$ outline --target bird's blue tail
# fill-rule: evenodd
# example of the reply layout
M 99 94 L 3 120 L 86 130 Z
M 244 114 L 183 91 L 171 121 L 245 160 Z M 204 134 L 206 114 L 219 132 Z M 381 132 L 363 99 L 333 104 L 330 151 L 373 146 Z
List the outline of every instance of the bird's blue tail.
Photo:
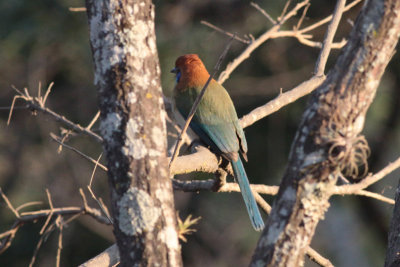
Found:
M 236 162 L 232 161 L 231 162 L 235 176 L 240 188 L 250 219 L 253 226 L 256 231 L 261 231 L 264 227 L 264 223 L 259 211 L 257 204 L 250 188 L 250 185 L 240 157 Z

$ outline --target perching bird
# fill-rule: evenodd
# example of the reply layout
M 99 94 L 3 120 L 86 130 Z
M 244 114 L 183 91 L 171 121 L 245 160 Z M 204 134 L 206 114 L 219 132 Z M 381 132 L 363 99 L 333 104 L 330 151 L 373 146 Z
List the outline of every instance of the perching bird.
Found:
M 192 129 L 200 138 L 205 143 L 216 153 L 229 160 L 233 168 L 235 178 L 239 185 L 252 224 L 255 230 L 259 231 L 264 228 L 264 224 L 253 195 L 251 191 L 248 179 L 239 155 L 239 152 L 247 162 L 247 144 L 243 130 L 239 123 L 238 117 L 232 101 L 225 88 L 216 81 L 212 79 L 208 86 L 204 95 L 198 106 L 190 125 Z M 195 54 L 188 54 L 180 57 L 176 60 L 175 67 L 171 72 L 176 73 L 176 85 L 174 91 L 174 97 L 177 109 L 186 120 L 194 102 L 210 76 L 200 58 Z

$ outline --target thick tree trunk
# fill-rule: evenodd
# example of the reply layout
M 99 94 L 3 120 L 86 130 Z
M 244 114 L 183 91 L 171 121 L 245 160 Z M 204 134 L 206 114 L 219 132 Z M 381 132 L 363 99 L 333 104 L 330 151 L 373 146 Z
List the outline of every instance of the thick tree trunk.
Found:
M 160 79 L 160 73 L 154 27 L 154 7 L 150 0 L 135 1 L 131 0 L 87 0 L 86 4 L 90 29 L 90 37 L 95 69 L 95 83 L 98 87 L 101 116 L 100 130 L 104 140 L 104 148 L 108 163 L 108 170 L 115 234 L 121 258 L 121 266 L 182 266 L 178 239 L 172 189 L 166 158 L 166 129 Z
M 395 205 L 389 231 L 388 246 L 386 254 L 385 267 L 395 267 L 400 266 L 400 180 L 396 192 L 395 201 Z
M 400 0 L 368 0 L 365 4 L 349 37 L 348 43 L 339 57 L 335 66 L 329 73 L 325 82 L 314 92 L 303 115 L 302 121 L 291 148 L 289 162 L 270 216 L 266 228 L 262 234 L 252 260 L 252 266 L 299 266 L 303 265 L 305 251 L 310 243 L 319 220 L 323 218 L 325 212 L 329 206 L 329 198 L 341 169 L 352 173 L 356 172 L 356 164 L 365 160 L 368 148 L 364 138 L 359 134 L 363 128 L 366 112 L 372 101 L 382 75 L 393 53 L 399 37 L 400 29 Z

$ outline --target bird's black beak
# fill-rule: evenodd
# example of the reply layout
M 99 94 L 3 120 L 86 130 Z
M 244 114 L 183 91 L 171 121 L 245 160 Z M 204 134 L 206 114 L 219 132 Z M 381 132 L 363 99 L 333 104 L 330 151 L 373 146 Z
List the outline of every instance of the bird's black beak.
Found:
M 174 68 L 169 72 L 173 73 L 177 73 L 179 71 L 178 68 Z

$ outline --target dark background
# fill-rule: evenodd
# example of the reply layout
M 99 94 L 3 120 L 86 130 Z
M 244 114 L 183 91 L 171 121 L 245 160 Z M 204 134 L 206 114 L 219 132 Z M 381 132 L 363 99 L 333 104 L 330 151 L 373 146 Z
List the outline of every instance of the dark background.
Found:
M 37 94 L 39 81 L 45 89 L 53 80 L 55 84 L 47 103 L 48 107 L 85 127 L 97 112 L 96 89 L 93 84 L 93 67 L 89 41 L 86 12 L 70 12 L 68 7 L 84 7 L 84 1 L 42 0 L 38 1 L 0 1 L 0 107 L 10 107 L 14 95 L 11 84 L 21 89 L 27 87 L 32 94 Z M 55 207 L 82 205 L 78 190 L 87 186 L 94 166 L 73 152 L 64 149 L 58 154 L 58 145 L 49 139 L 49 132 L 60 133 L 59 124 L 40 114 L 34 116 L 27 110 L 15 109 L 10 126 L 6 126 L 8 109 L 0 109 L 0 185 L 15 207 L 27 202 L 41 200 L 44 204 L 24 210 L 47 208 L 45 188 L 50 190 Z M 212 69 L 229 38 L 199 23 L 203 19 L 239 35 L 253 34 L 256 38 L 271 27 L 271 23 L 246 1 L 154 1 L 156 8 L 156 25 L 157 41 L 162 74 L 162 84 L 165 95 L 170 96 L 174 85 L 174 77 L 169 72 L 178 56 L 188 53 L 198 53 L 208 69 Z M 188 238 L 187 243 L 182 243 L 182 252 L 185 266 L 247 266 L 259 236 L 251 227 L 239 193 L 221 194 L 203 192 L 198 194 L 176 192 L 176 207 L 183 219 L 190 214 L 203 217 L 196 226 L 197 232 Z M 318 226 L 312 246 L 338 266 L 381 266 L 384 261 L 388 227 L 393 206 L 367 198 L 355 196 L 334 196 L 325 218 Z M 285 92 L 311 76 L 319 50 L 302 45 L 293 38 L 281 38 L 264 43 L 243 63 L 234 72 L 224 85 L 231 95 L 240 116 L 276 97 L 282 87 Z M 278 185 L 283 174 L 292 140 L 307 101 L 306 97 L 245 129 L 249 148 L 249 161 L 245 166 L 251 182 Z M 382 80 L 375 100 L 368 113 L 364 132 L 371 147 L 370 171 L 376 172 L 399 155 L 399 140 L 400 66 L 398 53 L 393 58 Z M 75 266 L 96 255 L 113 243 L 112 230 L 88 217 L 82 217 L 64 228 L 61 266 Z M 44 220 L 33 224 L 27 224 L 19 230 L 12 245 L 0 258 L 0 266 L 27 266 L 36 246 Z M 58 237 L 57 231 L 48 238 L 39 253 L 36 266 L 55 266 Z M 304 24 L 308 25 L 330 14 L 334 7 L 334 1 L 313 1 Z M 75 136 L 68 143 L 94 158 L 100 155 L 102 147 L 86 136 Z M 370 188 L 393 199 L 399 171 Z M 335 40 L 339 41 L 347 35 L 358 12 L 359 6 L 344 15 Z M 98 169 L 93 186 L 97 195 L 108 200 L 107 176 Z M 2 201 L 0 205 L 0 232 L 6 231 L 13 224 L 14 216 Z M 275 18 L 279 16 L 285 1 L 263 1 L 258 3 Z M 246 47 L 235 41 L 223 63 L 222 69 Z M 315 40 L 323 40 L 325 26 L 312 31 Z M 327 67 L 327 71 L 338 56 L 338 51 L 332 51 Z M 289 31 L 297 22 L 298 16 L 282 27 Z M 207 178 L 206 174 L 192 175 L 183 178 Z M 317 266 L 307 259 L 306 266 Z M 266 196 L 271 205 L 274 198 Z

